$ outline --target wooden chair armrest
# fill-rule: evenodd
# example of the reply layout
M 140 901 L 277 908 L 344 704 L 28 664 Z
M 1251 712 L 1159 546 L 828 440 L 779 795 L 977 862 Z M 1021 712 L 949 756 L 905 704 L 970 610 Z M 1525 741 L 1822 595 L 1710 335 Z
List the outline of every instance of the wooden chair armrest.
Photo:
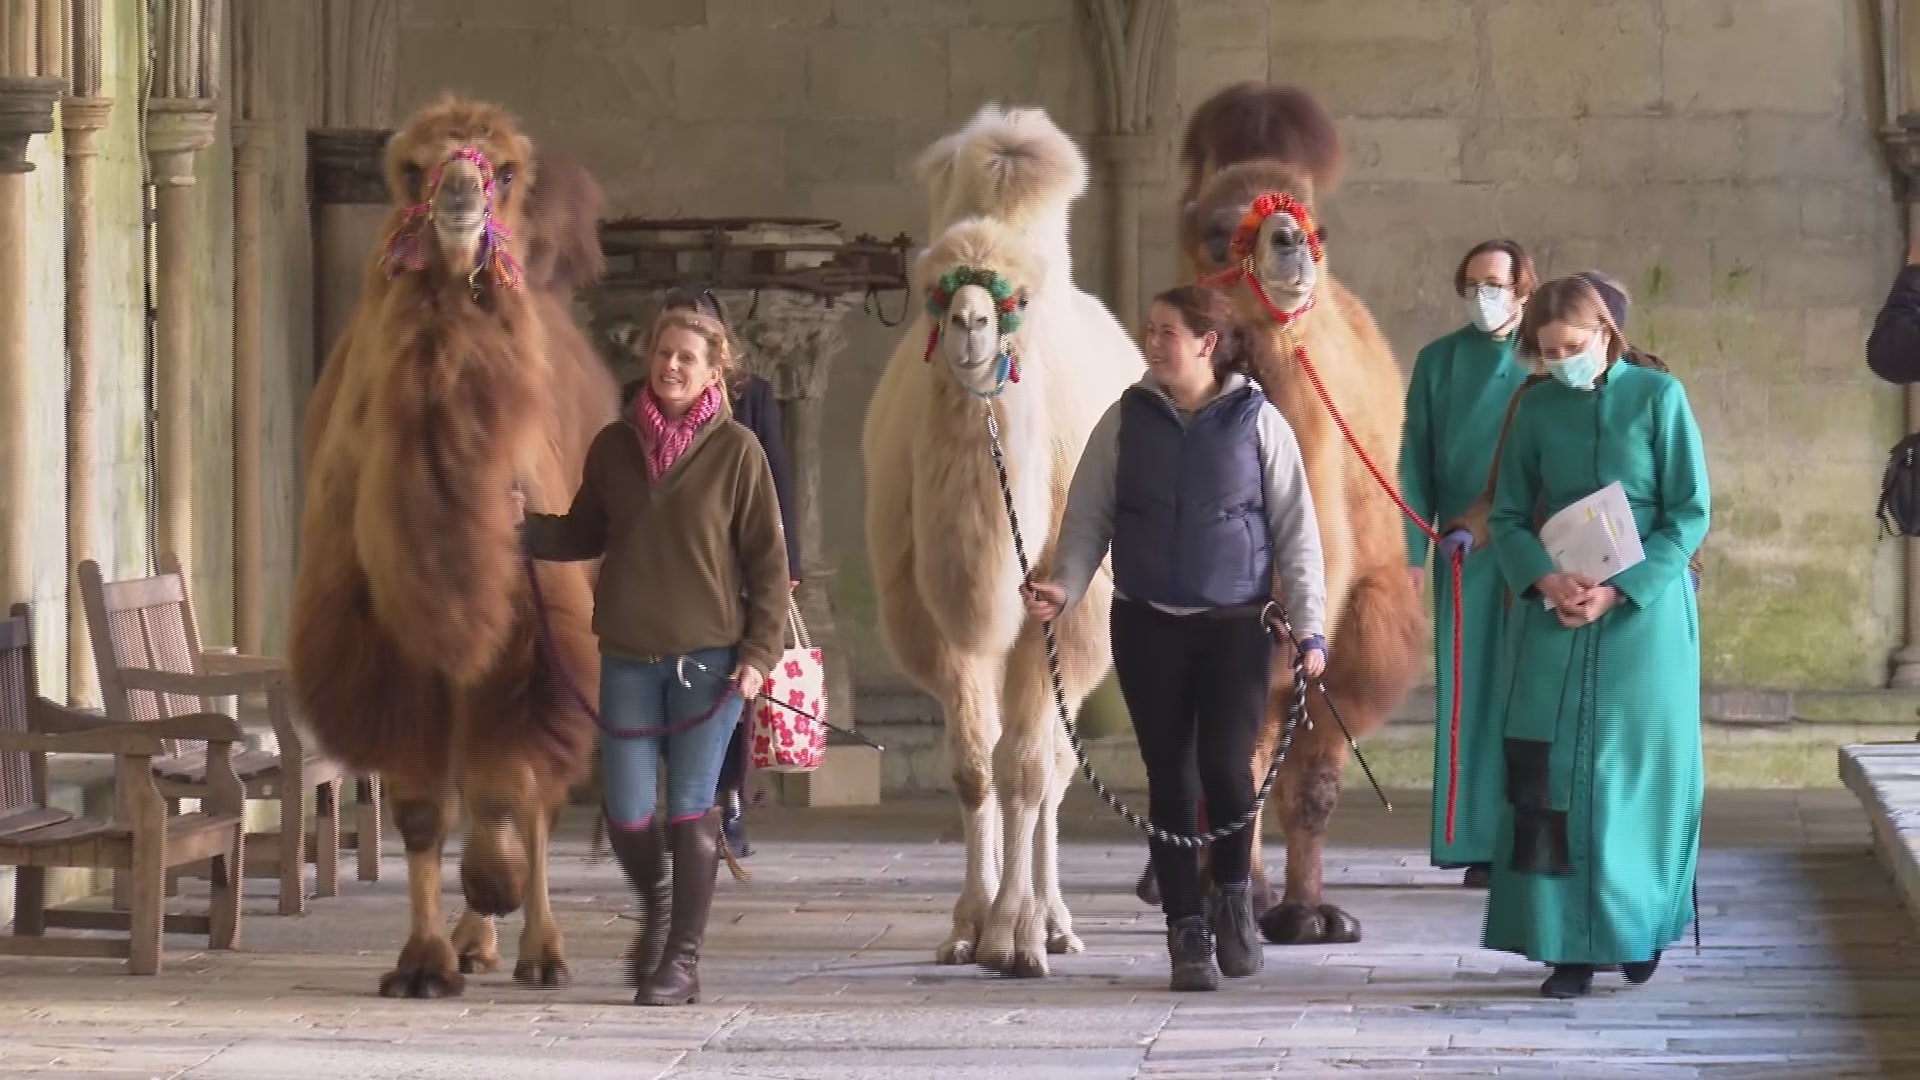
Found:
M 113 722 L 101 710 L 67 706 L 36 695 L 30 699 L 27 718 L 30 730 L 45 734 L 90 730 Z
M 285 669 L 221 673 L 192 673 L 170 672 L 144 668 L 121 668 L 118 673 L 121 684 L 128 689 L 186 696 L 209 697 L 225 697 L 260 692 L 273 692 L 286 684 Z
M 214 745 L 240 743 L 244 738 L 243 728 L 235 719 L 220 713 L 196 713 L 156 720 L 136 722 L 141 729 L 150 732 L 159 738 L 207 742 Z
M 285 673 L 288 669 L 287 662 L 282 658 L 242 654 L 220 651 L 203 651 L 200 656 L 201 669 L 204 673 L 220 675 L 251 673 Z
M 142 724 L 117 723 L 88 730 L 49 734 L 0 732 L 0 751 L 35 753 L 76 753 L 109 754 L 126 758 L 148 758 L 162 756 L 166 753 L 158 735 L 147 732 Z

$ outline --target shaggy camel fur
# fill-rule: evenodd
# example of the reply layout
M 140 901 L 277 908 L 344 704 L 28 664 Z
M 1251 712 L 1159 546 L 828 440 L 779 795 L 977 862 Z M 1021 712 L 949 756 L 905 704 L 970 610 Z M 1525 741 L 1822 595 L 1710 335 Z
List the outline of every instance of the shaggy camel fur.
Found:
M 564 513 L 578 482 L 588 441 L 614 416 L 618 390 L 567 309 L 571 292 L 604 269 L 594 227 L 600 190 L 579 166 L 532 157 L 530 143 L 498 107 L 446 97 L 421 111 L 388 144 L 387 177 L 395 205 L 385 224 L 391 242 L 370 261 L 354 318 L 329 359 L 307 411 L 303 453 L 307 482 L 290 643 L 296 693 L 324 747 L 354 769 L 382 772 L 406 849 L 413 926 L 394 969 L 379 981 L 384 997 L 437 997 L 461 994 L 466 973 L 500 966 L 493 917 L 527 906 L 514 979 L 548 988 L 568 981 L 560 934 L 547 900 L 546 847 L 551 818 L 586 769 L 593 725 L 573 699 L 568 680 L 593 702 L 599 684 L 588 569 L 581 563 L 538 563 L 553 649 L 541 648 L 509 496 L 518 483 L 530 508 Z M 440 856 L 457 801 L 468 822 L 460 875 L 467 907 L 449 938 L 442 913 Z
M 1073 469 L 1100 414 L 1145 368 L 1130 337 L 1099 301 L 1074 287 L 1068 245 L 1068 206 L 1086 189 L 1086 164 L 1075 146 L 1043 112 L 986 106 L 964 127 L 933 145 L 919 164 L 936 238 L 915 266 L 915 285 L 922 294 L 948 272 L 963 267 L 998 273 L 1024 301 L 1017 328 L 1003 336 L 993 297 L 977 284 L 960 286 L 935 315 L 922 311 L 897 347 L 872 397 L 864 432 L 867 543 L 885 637 L 900 668 L 941 703 L 967 844 L 966 880 L 937 960 L 1022 976 L 1046 976 L 1048 954 L 1080 951 L 1058 881 L 1057 816 L 1074 764 L 1053 700 L 1040 627 L 1023 614 L 1020 572 L 988 442 L 987 410 L 997 419 L 1026 552 L 1039 570 L 1049 565 Z M 1108 669 L 1111 580 L 1103 571 L 1074 610 L 1055 623 L 1067 706 L 1075 710 Z
M 1275 309 L 1286 315 L 1314 302 L 1283 326 L 1241 274 L 1227 285 L 1256 344 L 1255 376 L 1298 437 L 1318 517 L 1326 566 L 1329 663 L 1323 680 L 1348 728 L 1358 738 L 1379 727 L 1404 697 L 1417 671 L 1424 642 L 1424 609 L 1409 580 L 1401 512 L 1345 439 L 1293 353 L 1303 343 L 1315 370 L 1367 455 L 1385 471 L 1398 461 L 1404 402 L 1402 376 L 1388 344 L 1362 302 L 1330 275 L 1318 259 L 1319 236 L 1308 237 L 1285 211 L 1267 217 L 1251 240 L 1252 271 Z M 1189 271 L 1199 276 L 1219 275 L 1240 260 L 1229 248 L 1247 210 L 1265 192 L 1285 192 L 1311 211 L 1316 194 L 1336 182 L 1342 157 L 1334 124 L 1314 99 L 1300 90 L 1247 83 L 1225 89 L 1194 111 L 1182 153 L 1189 172 L 1181 216 L 1181 246 Z M 1311 692 L 1308 721 L 1297 731 L 1275 793 L 1287 843 L 1286 890 L 1277 903 L 1263 865 L 1257 821 L 1253 853 L 1255 904 L 1267 940 L 1286 945 L 1358 941 L 1359 921 L 1323 898 L 1323 848 L 1347 753 L 1343 734 L 1318 692 Z M 1292 664 L 1276 662 L 1265 730 L 1254 751 L 1253 774 L 1262 779 L 1270 765 L 1292 690 Z M 1141 891 L 1153 889 L 1149 863 Z

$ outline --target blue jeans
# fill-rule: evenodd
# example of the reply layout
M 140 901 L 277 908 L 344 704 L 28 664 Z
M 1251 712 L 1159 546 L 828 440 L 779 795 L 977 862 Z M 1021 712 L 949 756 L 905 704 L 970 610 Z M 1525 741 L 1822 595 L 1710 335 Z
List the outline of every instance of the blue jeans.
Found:
M 739 720 L 744 702 L 729 680 L 734 664 L 734 647 L 703 650 L 677 657 L 646 663 L 602 652 L 600 709 L 603 726 L 600 739 L 603 797 L 609 825 L 619 829 L 638 829 L 650 824 L 658 804 L 660 761 L 664 743 L 667 760 L 665 788 L 669 821 L 698 819 L 712 807 L 717 781 L 731 736 Z M 652 731 L 671 726 L 676 730 L 666 736 L 619 733 Z

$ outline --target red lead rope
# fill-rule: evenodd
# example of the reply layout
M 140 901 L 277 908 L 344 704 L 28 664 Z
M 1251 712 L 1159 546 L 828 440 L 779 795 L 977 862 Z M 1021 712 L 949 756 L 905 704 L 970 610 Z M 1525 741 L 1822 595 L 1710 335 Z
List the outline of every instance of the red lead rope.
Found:
M 1282 327 L 1288 327 L 1315 304 L 1311 294 L 1299 310 L 1284 312 L 1273 303 L 1255 273 L 1251 250 L 1263 221 L 1277 211 L 1292 216 L 1307 238 L 1314 262 L 1319 263 L 1325 257 L 1305 207 L 1286 193 L 1268 192 L 1254 201 L 1237 229 L 1232 246 L 1237 265 L 1213 278 L 1213 284 L 1228 285 L 1236 278 L 1243 278 L 1269 315 Z M 1458 771 L 1462 652 L 1461 574 L 1463 554 L 1457 546 L 1450 555 L 1452 611 L 1451 686 L 1445 837 L 1447 843 L 1453 843 Z M 1441 538 L 1435 528 L 1414 511 L 1374 462 L 1351 431 L 1317 373 L 1304 344 L 1296 343 L 1293 353 L 1346 440 L 1370 473 L 1405 515 L 1437 546 Z

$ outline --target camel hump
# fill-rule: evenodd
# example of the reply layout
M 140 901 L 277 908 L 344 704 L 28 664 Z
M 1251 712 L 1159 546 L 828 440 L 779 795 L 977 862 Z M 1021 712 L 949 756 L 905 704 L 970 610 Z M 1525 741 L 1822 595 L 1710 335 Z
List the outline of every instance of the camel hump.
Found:
M 1190 188 L 1196 191 L 1206 176 L 1237 163 L 1265 159 L 1287 163 L 1307 172 L 1317 191 L 1324 192 L 1336 186 L 1345 160 L 1335 122 L 1321 103 L 1305 89 L 1247 81 L 1225 88 L 1202 103 L 1190 117 L 1180 155 L 1187 172 Z
M 536 158 L 533 181 L 524 211 L 527 233 L 526 279 L 531 287 L 570 296 L 574 291 L 598 280 L 606 269 L 597 229 L 598 221 L 605 204 L 603 190 L 586 167 L 576 159 L 542 150 Z
M 1015 221 L 1030 212 L 1064 205 L 1079 197 L 1088 187 L 1088 169 L 1080 150 L 1043 110 L 1030 108 L 1008 110 L 991 104 L 982 107 L 963 129 L 933 144 L 917 166 L 921 182 L 936 196 L 943 185 L 953 202 L 954 216 L 981 215 Z

